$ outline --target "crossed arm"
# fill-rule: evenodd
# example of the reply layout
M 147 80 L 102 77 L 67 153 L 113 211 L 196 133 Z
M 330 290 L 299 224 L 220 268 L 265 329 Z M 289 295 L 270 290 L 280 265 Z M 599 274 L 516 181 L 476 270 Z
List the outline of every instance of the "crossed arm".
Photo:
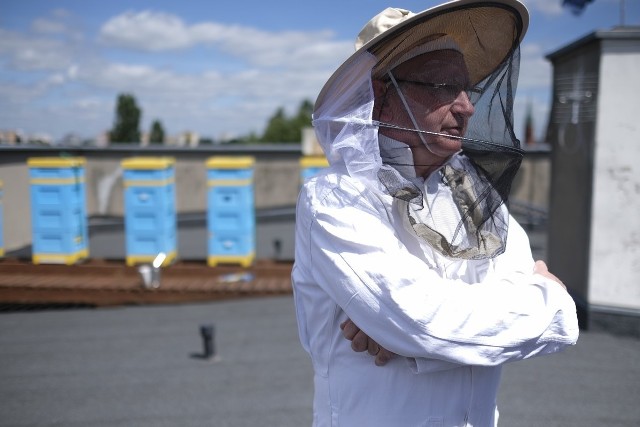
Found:
M 296 258 L 298 262 L 296 281 L 300 298 L 312 306 L 316 297 L 326 298 L 342 310 L 340 322 L 348 319 L 339 331 L 347 339 L 353 340 L 363 330 L 353 347 L 357 350 L 375 352 L 379 365 L 389 360 L 391 351 L 405 357 L 416 372 L 426 372 L 444 364 L 457 364 L 490 366 L 557 351 L 576 342 L 578 332 L 575 306 L 569 295 L 553 279 L 542 274 L 534 274 L 534 264 L 526 233 L 515 221 L 510 227 L 505 252 L 493 260 L 488 275 L 478 271 L 482 280 L 470 284 L 462 278 L 444 278 L 425 261 L 411 238 L 404 243 L 404 230 L 386 204 L 387 200 L 369 194 L 366 188 L 341 176 L 340 186 L 336 182 L 300 193 L 296 223 Z M 546 275 L 547 268 L 537 268 Z
M 374 357 L 374 362 L 376 366 L 384 366 L 396 354 L 381 346 L 374 340 L 367 335 L 353 322 L 349 318 L 340 325 L 344 338 L 351 341 L 351 347 L 356 352 L 362 352 L 367 351 L 370 355 Z M 534 272 L 543 276 L 556 282 L 566 290 L 566 287 L 561 280 L 549 271 L 545 262 L 541 260 L 537 260 L 534 267 Z

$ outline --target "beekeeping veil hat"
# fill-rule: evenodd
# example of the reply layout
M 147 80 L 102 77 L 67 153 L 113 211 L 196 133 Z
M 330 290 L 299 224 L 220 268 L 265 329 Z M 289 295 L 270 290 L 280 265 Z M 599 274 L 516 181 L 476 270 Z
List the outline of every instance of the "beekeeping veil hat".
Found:
M 415 14 L 402 9 L 387 8 L 367 23 L 356 40 L 356 50 L 332 75 L 321 90 L 314 107 L 313 122 L 319 141 L 331 166 L 414 206 L 407 213 L 416 233 L 444 255 L 455 258 L 478 259 L 493 257 L 504 251 L 508 222 L 506 214 L 496 214 L 507 200 L 511 184 L 522 158 L 520 144 L 513 131 L 513 104 L 519 67 L 519 46 L 528 26 L 528 11 L 518 0 L 460 0 L 449 2 Z M 462 53 L 469 75 L 470 82 L 479 92 L 471 100 L 475 109 L 462 142 L 462 162 L 451 162 L 438 170 L 441 179 L 450 189 L 458 214 L 453 218 L 445 218 L 445 222 L 458 224 L 445 231 L 433 221 L 422 221 L 412 213 L 417 205 L 422 206 L 424 189 L 398 172 L 399 167 L 388 162 L 381 156 L 377 129 L 391 125 L 373 120 L 374 93 L 371 80 L 381 80 L 398 65 L 418 55 L 444 48 Z M 418 128 L 405 130 L 427 133 Z

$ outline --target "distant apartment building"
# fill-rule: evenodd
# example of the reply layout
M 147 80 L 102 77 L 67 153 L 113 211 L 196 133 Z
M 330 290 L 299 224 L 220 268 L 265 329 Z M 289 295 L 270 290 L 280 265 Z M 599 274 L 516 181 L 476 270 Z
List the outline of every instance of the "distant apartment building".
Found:
M 16 145 L 22 142 L 22 138 L 18 131 L 12 130 L 0 130 L 0 144 L 9 145 Z
M 15 145 L 31 143 L 32 144 L 38 144 L 51 145 L 53 141 L 51 136 L 43 133 L 39 133 L 28 135 L 18 129 L 18 130 L 10 129 L 12 130 L 0 129 L 0 144 L 5 145 Z

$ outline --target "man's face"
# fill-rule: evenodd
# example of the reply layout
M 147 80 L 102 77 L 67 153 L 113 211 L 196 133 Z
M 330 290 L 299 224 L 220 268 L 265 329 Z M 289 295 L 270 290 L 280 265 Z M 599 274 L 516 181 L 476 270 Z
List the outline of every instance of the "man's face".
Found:
M 474 109 L 465 90 L 469 85 L 468 73 L 462 56 L 459 52 L 451 50 L 441 50 L 417 56 L 395 68 L 392 72 L 396 80 L 398 88 L 390 80 L 375 81 L 374 86 L 376 93 L 376 114 L 379 121 L 410 129 L 416 128 L 406 107 L 411 111 L 419 130 L 438 133 L 438 135 L 421 134 L 428 147 L 423 142 L 418 132 L 380 127 L 380 133 L 405 143 L 412 149 L 416 171 L 419 175 L 425 175 L 435 169 L 461 148 L 462 140 L 446 136 L 462 137 L 466 132 L 469 118 L 473 115 Z M 398 90 L 402 92 L 407 105 L 404 105 Z

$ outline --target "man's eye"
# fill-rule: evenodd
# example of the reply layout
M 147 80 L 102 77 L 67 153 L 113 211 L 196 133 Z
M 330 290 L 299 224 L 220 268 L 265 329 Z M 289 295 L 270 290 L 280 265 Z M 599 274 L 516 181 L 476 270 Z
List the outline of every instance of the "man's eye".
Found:
M 444 83 L 436 86 L 445 90 L 449 93 L 454 94 L 458 94 L 463 91 L 469 95 L 474 94 L 479 94 L 482 92 L 481 88 L 468 85 L 451 84 Z
M 456 84 L 440 83 L 438 84 L 434 84 L 434 88 L 444 90 L 452 94 L 457 94 L 461 92 L 464 88 L 464 86 Z

